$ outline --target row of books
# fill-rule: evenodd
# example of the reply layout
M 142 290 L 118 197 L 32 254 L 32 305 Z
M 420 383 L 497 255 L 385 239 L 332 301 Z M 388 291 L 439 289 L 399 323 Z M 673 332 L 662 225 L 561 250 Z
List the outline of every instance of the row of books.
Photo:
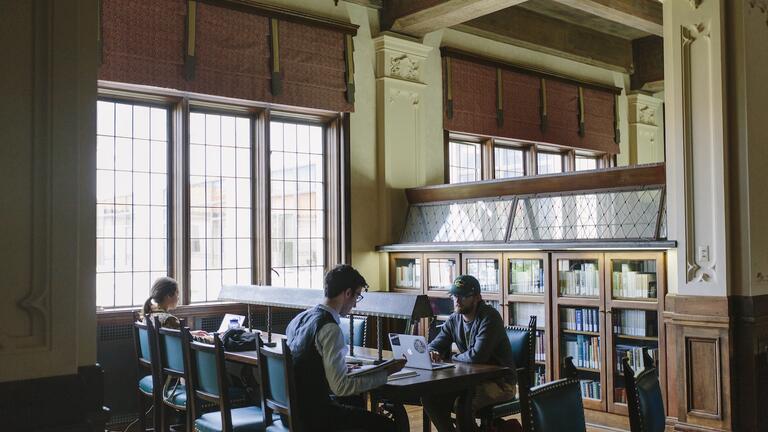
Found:
M 614 402 L 617 403 L 622 403 L 626 404 L 627 402 L 626 389 L 622 387 L 617 387 L 615 388 L 614 389 Z
M 403 265 L 397 265 L 395 269 L 396 274 L 395 281 L 397 287 L 408 288 L 421 288 L 421 267 L 419 263 L 410 262 L 407 266 Z
M 599 337 L 595 336 L 579 335 L 569 335 L 565 341 L 565 356 L 569 356 L 573 358 L 574 365 L 583 368 L 599 369 L 601 364 L 600 345 Z
M 658 330 L 657 313 L 654 311 L 632 310 L 614 310 L 613 315 L 613 330 L 615 334 L 632 336 L 653 337 L 657 336 Z
M 618 373 L 623 373 L 623 359 L 628 358 L 630 366 L 635 373 L 636 374 L 646 366 L 643 357 L 643 347 L 624 345 L 618 344 L 620 345 L 616 345 L 616 365 Z M 653 360 L 654 364 L 657 364 L 659 351 L 658 348 L 647 348 L 648 354 Z
M 568 330 L 595 332 L 599 332 L 599 313 L 597 309 L 589 308 L 563 308 L 561 311 L 561 328 Z
M 509 289 L 511 293 L 530 294 L 544 294 L 544 271 L 539 260 L 511 260 L 509 267 Z
M 537 320 L 537 326 L 544 328 L 546 323 L 545 316 L 545 309 L 544 304 L 534 303 L 527 303 L 520 302 L 512 304 L 511 309 L 513 321 L 512 320 L 513 325 L 526 327 L 529 324 L 530 316 L 536 316 Z
M 580 380 L 582 398 L 596 399 L 599 400 L 601 399 L 601 386 L 599 381 L 589 380 Z
M 498 267 L 498 260 L 488 259 L 476 260 L 467 260 L 467 265 L 466 274 L 469 274 L 477 278 L 482 292 L 499 292 L 500 286 L 500 273 Z
M 642 273 L 634 271 L 620 272 L 612 272 L 612 291 L 614 297 L 625 298 L 657 298 L 657 293 L 656 273 Z
M 568 270 L 559 270 L 559 289 L 561 295 L 580 296 L 599 296 L 599 272 L 596 264 L 592 263 L 583 263 L 577 268 L 572 268 Z
M 447 290 L 449 288 L 455 277 L 456 262 L 454 260 L 446 259 L 434 259 L 429 261 L 429 284 L 430 288 L 443 289 Z
M 545 369 L 542 367 L 535 370 L 533 386 L 537 386 L 546 383 Z
M 546 361 L 546 353 L 544 331 L 536 331 L 536 344 L 535 351 L 534 360 L 543 362 Z

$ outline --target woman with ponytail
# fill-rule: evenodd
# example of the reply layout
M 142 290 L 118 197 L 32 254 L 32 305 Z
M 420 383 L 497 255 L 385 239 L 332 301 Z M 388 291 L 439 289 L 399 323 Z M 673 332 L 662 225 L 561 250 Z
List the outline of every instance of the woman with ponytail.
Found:
M 175 279 L 168 277 L 161 277 L 154 282 L 150 296 L 144 304 L 142 311 L 145 319 L 157 317 L 162 327 L 180 329 L 180 324 L 178 318 L 168 312 L 177 306 L 179 299 L 178 283 Z

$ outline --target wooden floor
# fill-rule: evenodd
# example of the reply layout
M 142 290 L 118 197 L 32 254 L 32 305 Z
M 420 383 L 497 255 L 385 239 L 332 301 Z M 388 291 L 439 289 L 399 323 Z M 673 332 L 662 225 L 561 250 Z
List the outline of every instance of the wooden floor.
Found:
M 417 406 L 406 406 L 406 410 L 408 414 L 411 432 L 422 432 L 423 423 L 422 418 L 422 411 L 421 407 Z M 594 432 L 617 431 L 617 429 L 607 429 L 599 428 L 587 427 L 587 432 Z M 432 432 L 436 432 L 436 428 L 432 425 L 431 430 Z M 517 418 L 519 422 L 519 416 L 514 416 L 510 418 Z

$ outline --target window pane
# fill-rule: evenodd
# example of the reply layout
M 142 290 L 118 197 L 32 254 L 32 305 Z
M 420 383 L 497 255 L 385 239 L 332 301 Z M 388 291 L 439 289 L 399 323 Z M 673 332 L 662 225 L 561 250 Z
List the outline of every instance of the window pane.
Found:
M 313 244 L 325 245 L 324 230 L 318 229 L 318 225 L 322 226 L 325 216 L 322 197 L 325 191 L 323 171 L 323 128 L 319 126 L 275 121 L 270 124 L 270 151 L 271 243 L 272 285 L 309 288 L 323 288 L 323 276 L 322 269 L 325 264 L 324 254 L 317 254 L 313 249 Z M 316 272 L 315 267 L 321 270 Z
M 562 166 L 562 155 L 555 153 L 547 153 L 541 152 L 537 154 L 537 174 L 545 174 L 560 173 L 563 171 Z
M 250 229 L 251 183 L 250 162 L 252 155 L 250 129 L 251 120 L 247 117 L 212 114 L 190 113 L 190 130 L 194 130 L 198 141 L 190 143 L 190 163 L 195 165 L 195 169 L 190 168 L 190 236 L 191 302 L 216 301 L 222 286 L 237 280 L 238 271 L 244 270 L 250 275 L 251 263 L 251 234 Z
M 516 177 L 525 175 L 524 164 L 524 150 L 506 147 L 495 147 L 494 149 L 495 179 Z
M 481 169 L 481 148 L 480 144 L 475 143 L 455 142 L 453 141 L 449 143 L 449 183 L 457 183 L 477 181 L 482 180 Z
M 168 190 L 167 151 L 168 110 L 164 108 L 157 108 L 136 104 L 99 101 L 97 107 L 97 263 L 97 307 L 138 306 L 145 302 L 153 280 L 149 272 L 155 277 L 167 274 L 167 216 L 166 198 Z
M 581 156 L 577 155 L 575 161 L 575 170 L 577 171 L 592 170 L 597 169 L 597 158 L 593 157 Z

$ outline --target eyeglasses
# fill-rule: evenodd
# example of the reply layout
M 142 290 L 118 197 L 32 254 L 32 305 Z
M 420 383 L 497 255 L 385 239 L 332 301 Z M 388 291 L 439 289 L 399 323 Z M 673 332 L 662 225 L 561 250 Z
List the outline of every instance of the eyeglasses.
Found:
M 464 295 L 450 294 L 450 297 L 452 301 L 464 301 L 464 300 L 473 296 L 475 295 L 473 294 Z
M 365 297 L 361 294 L 357 294 L 356 298 L 356 302 L 358 303 L 362 301 L 364 298 Z

